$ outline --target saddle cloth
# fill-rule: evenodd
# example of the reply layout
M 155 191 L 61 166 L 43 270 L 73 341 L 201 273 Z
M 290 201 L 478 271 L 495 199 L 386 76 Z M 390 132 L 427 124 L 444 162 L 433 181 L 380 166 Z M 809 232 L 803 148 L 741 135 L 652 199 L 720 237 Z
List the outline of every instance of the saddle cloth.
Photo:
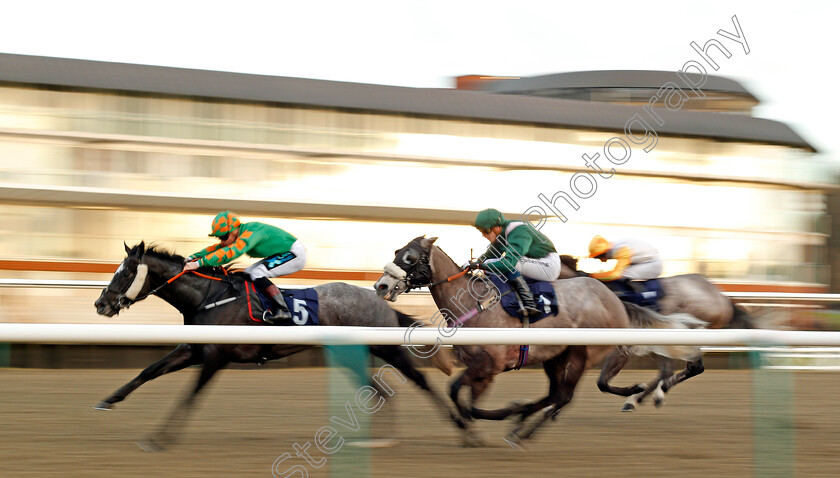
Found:
M 664 291 L 658 278 L 645 281 L 635 281 L 643 286 L 645 291 L 641 293 L 634 292 L 624 281 L 620 280 L 605 282 L 608 287 L 615 292 L 620 299 L 640 306 L 658 309 L 658 301 L 665 296 Z
M 293 324 L 285 324 L 288 325 L 319 325 L 319 310 L 318 295 L 316 290 L 312 288 L 304 289 L 280 289 L 288 308 L 292 315 Z M 251 318 L 255 320 L 261 320 L 261 315 L 263 310 L 270 310 L 274 312 L 276 307 L 273 300 L 261 291 L 254 287 L 253 283 L 247 282 L 246 287 L 250 294 L 256 292 L 255 297 L 251 299 L 258 301 L 260 311 L 252 311 Z
M 538 281 L 526 278 L 526 281 L 534 296 L 535 301 L 540 312 L 540 316 L 529 317 L 529 322 L 533 323 L 550 315 L 556 315 L 558 308 L 555 292 L 551 282 L 543 281 Z M 488 276 L 498 290 L 501 295 L 501 305 L 507 313 L 515 317 L 519 317 L 519 306 L 516 294 L 510 287 L 508 283 L 503 278 L 489 273 Z

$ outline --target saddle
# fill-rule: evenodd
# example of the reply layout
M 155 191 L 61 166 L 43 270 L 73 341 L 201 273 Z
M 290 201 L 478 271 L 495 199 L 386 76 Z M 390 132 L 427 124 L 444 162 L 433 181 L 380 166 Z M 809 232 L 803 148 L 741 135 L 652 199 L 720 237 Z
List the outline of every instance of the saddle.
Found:
M 227 275 L 229 287 L 225 290 L 220 290 L 212 296 L 208 296 L 201 308 L 206 310 L 232 303 L 236 303 L 240 298 L 244 298 L 250 319 L 255 322 L 265 323 L 262 319 L 264 311 L 276 312 L 276 303 L 255 285 L 245 273 L 237 271 Z M 313 287 L 304 289 L 279 289 L 292 316 L 292 322 L 284 325 L 319 325 L 318 293 Z
M 292 314 L 292 323 L 283 325 L 319 325 L 318 315 L 319 309 L 317 292 L 313 287 L 304 289 L 278 289 L 282 294 L 287 307 Z M 263 311 L 276 312 L 276 304 L 249 280 L 245 284 L 250 316 L 252 320 L 263 322 L 260 318 Z
M 603 283 L 616 294 L 620 300 L 632 303 L 637 305 L 659 311 L 658 301 L 665 296 L 665 294 L 659 279 L 652 279 L 644 281 L 632 281 L 642 287 L 644 291 L 638 292 L 629 286 L 625 280 L 616 280 Z
M 550 315 L 555 315 L 558 311 L 556 296 L 552 283 L 547 281 L 537 281 L 532 279 L 526 278 L 526 282 L 533 294 L 537 306 L 540 311 L 540 315 L 529 317 L 529 323 L 534 323 Z M 515 292 L 510 288 L 509 284 L 500 277 L 492 274 L 487 275 L 499 292 L 503 309 L 510 315 L 516 317 L 520 317 L 519 308 L 519 303 Z

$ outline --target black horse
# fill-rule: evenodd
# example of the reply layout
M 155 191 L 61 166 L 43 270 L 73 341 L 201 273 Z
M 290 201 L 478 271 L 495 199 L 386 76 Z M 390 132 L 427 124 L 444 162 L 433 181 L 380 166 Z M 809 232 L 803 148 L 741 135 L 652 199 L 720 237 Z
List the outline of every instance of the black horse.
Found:
M 131 248 L 125 246 L 127 256 L 95 303 L 98 314 L 111 317 L 134 303 L 154 294 L 176 308 L 183 316 L 185 325 L 245 325 L 266 326 L 263 322 L 251 318 L 259 316 L 249 307 L 244 274 L 229 273 L 223 268 L 202 268 L 199 273 L 181 274 L 185 258 L 153 247 L 147 248 L 143 242 Z M 185 423 L 197 395 L 215 373 L 230 363 L 260 363 L 292 355 L 312 346 L 309 345 L 251 345 L 181 344 L 167 356 L 146 368 L 136 377 L 99 403 L 95 409 L 108 410 L 144 383 L 165 374 L 203 363 L 196 385 L 153 436 L 140 444 L 145 450 L 161 449 L 175 441 L 181 427 L 176 425 Z M 319 306 L 320 325 L 346 326 L 408 327 L 414 323 L 411 317 L 394 310 L 378 298 L 374 291 L 339 282 L 316 286 Z M 370 352 L 394 367 L 428 394 L 460 427 L 464 425 L 439 393 L 431 389 L 425 378 L 412 364 L 408 356 L 399 345 L 378 345 L 370 347 Z M 219 305 L 207 309 L 211 303 Z M 375 382 L 370 385 L 379 388 Z

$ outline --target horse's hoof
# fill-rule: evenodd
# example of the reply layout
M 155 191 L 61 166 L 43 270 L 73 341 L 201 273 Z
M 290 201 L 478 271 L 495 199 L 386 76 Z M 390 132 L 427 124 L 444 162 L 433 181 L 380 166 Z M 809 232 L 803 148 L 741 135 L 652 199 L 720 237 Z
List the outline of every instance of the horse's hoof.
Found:
M 151 439 L 147 439 L 136 442 L 137 446 L 141 448 L 143 451 L 151 453 L 163 451 L 166 448 Z
M 96 410 L 111 411 L 112 409 L 113 404 L 105 401 L 101 401 L 96 405 L 92 408 Z
M 665 402 L 665 394 L 661 387 L 655 391 L 653 395 L 653 397 L 654 405 L 658 408 L 662 406 Z
M 519 436 L 512 432 L 507 435 L 503 439 L 512 449 L 520 451 L 525 451 L 524 444 L 522 440 Z
M 631 403 L 625 403 L 622 408 L 621 411 L 624 412 L 631 412 L 635 410 L 635 405 Z

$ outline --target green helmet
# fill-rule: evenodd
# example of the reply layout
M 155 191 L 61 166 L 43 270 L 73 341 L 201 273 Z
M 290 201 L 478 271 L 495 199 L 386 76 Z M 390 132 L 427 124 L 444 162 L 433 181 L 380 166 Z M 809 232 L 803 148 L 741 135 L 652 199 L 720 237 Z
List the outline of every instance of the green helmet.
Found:
M 216 215 L 212 223 L 212 232 L 208 235 L 219 237 L 223 236 L 231 232 L 240 226 L 240 220 L 235 214 L 229 211 L 223 211 Z
M 496 226 L 503 226 L 507 221 L 500 211 L 490 208 L 492 209 L 486 209 L 478 213 L 473 225 L 477 228 L 482 229 L 490 229 Z

